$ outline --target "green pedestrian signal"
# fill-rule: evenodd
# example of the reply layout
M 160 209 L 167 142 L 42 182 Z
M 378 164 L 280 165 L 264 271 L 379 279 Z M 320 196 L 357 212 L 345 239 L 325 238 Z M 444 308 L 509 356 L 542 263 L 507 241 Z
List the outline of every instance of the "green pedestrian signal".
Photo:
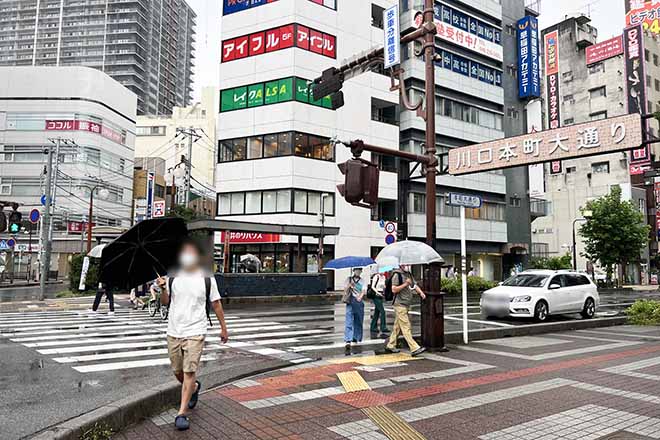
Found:
M 20 232 L 22 219 L 22 214 L 17 210 L 19 205 L 15 204 L 13 206 L 14 211 L 9 215 L 8 227 L 8 231 L 13 234 Z
M 11 224 L 10 227 L 10 232 L 13 233 L 18 233 L 20 230 L 20 225 L 16 224 Z

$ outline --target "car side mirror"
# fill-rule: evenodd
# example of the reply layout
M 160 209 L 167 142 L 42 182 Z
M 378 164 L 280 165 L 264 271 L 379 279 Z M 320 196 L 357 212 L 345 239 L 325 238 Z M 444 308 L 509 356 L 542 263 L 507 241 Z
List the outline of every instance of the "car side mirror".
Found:
M 549 287 L 550 290 L 556 290 L 561 288 L 562 287 L 558 284 L 551 284 Z

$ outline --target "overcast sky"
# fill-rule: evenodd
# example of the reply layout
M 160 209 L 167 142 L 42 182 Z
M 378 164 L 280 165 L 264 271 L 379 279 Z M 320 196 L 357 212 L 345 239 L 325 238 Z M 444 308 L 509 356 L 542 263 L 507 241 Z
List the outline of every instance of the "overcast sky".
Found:
M 195 101 L 200 98 L 201 87 L 208 85 L 217 87 L 219 83 L 220 29 L 220 18 L 221 0 L 187 0 L 197 13 L 197 35 L 194 86 L 195 90 L 194 95 Z M 542 29 L 550 26 L 564 19 L 566 15 L 573 15 L 581 12 L 586 14 L 590 11 L 593 25 L 599 29 L 599 41 L 621 34 L 624 26 L 624 0 L 541 0 L 541 8 L 540 25 Z M 364 0 L 350 0 L 354 1 L 366 1 Z

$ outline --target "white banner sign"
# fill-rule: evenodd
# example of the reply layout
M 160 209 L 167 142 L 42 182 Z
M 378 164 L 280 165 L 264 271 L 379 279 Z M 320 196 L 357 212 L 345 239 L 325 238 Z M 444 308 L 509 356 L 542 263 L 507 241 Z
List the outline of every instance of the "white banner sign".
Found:
M 387 9 L 383 12 L 384 28 L 384 67 L 387 69 L 395 65 L 400 64 L 401 60 L 400 30 L 399 15 L 399 8 L 398 4 Z

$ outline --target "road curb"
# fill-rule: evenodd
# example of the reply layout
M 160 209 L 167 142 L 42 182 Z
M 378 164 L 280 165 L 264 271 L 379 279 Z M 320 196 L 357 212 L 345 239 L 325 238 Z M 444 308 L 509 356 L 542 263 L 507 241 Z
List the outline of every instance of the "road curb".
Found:
M 78 440 L 84 433 L 92 428 L 97 424 L 106 424 L 116 433 L 131 425 L 161 412 L 165 408 L 178 401 L 181 385 L 174 380 L 164 384 L 156 386 L 123 399 L 113 402 L 44 430 L 29 438 L 33 440 Z M 213 382 L 212 375 L 201 377 L 205 382 L 209 381 L 208 390 L 239 380 L 273 371 L 293 365 L 289 362 L 281 361 L 267 367 L 238 374 L 224 380 Z
M 565 331 L 591 329 L 594 328 L 607 327 L 628 324 L 628 319 L 624 316 L 616 317 L 602 318 L 583 320 L 577 320 L 539 324 L 534 324 L 478 330 L 470 330 L 469 335 L 470 341 L 493 339 L 508 337 L 527 336 Z M 445 333 L 445 344 L 459 345 L 463 343 L 462 331 Z

